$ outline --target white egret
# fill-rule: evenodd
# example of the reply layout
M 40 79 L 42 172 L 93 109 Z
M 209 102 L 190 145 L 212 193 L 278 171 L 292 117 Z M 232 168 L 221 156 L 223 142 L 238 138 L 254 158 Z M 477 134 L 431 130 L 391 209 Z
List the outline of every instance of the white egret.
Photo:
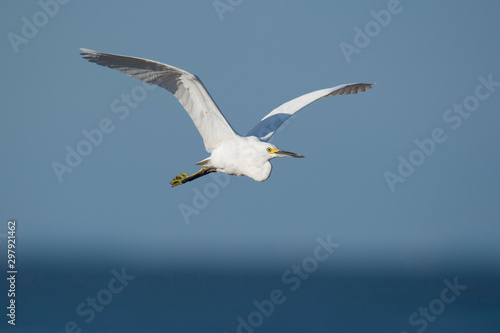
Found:
M 172 187 L 188 182 L 212 172 L 219 172 L 237 176 L 245 175 L 259 182 L 267 180 L 271 172 L 272 167 L 269 161 L 274 158 L 286 156 L 300 158 L 304 156 L 279 149 L 268 141 L 278 128 L 291 116 L 304 107 L 321 98 L 340 95 L 355 94 L 371 88 L 373 84 L 361 83 L 342 84 L 335 87 L 315 91 L 296 98 L 278 107 L 264 117 L 244 136 L 238 135 L 224 117 L 198 77 L 188 72 L 178 68 L 151 60 L 99 52 L 81 48 L 83 58 L 100 65 L 115 69 L 133 78 L 150 84 L 154 84 L 166 89 L 176 97 L 188 113 L 202 137 L 207 151 L 211 156 L 195 164 L 203 165 L 199 171 L 191 175 L 182 173 L 174 178 L 171 182 Z

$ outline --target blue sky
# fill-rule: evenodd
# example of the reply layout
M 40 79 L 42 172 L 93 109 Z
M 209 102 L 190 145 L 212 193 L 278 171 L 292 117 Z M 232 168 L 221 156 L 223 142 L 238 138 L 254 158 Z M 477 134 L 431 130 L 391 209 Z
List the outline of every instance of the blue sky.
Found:
M 320 1 L 244 1 L 219 14 L 212 2 L 158 1 L 72 1 L 43 9 L 37 1 L 0 3 L 3 69 L 2 88 L 0 220 L 17 219 L 25 262 L 78 260 L 91 262 L 109 260 L 149 266 L 176 265 L 222 267 L 229 263 L 246 267 L 283 265 L 309 254 L 318 237 L 330 236 L 342 246 L 333 268 L 388 267 L 397 270 L 454 265 L 487 266 L 499 260 L 499 143 L 500 65 L 498 1 L 381 1 L 346 2 Z M 177 173 L 198 171 L 194 163 L 207 157 L 202 140 L 181 105 L 164 89 L 146 90 L 141 83 L 122 74 L 84 61 L 79 54 L 79 47 L 157 60 L 198 74 L 232 126 L 242 134 L 275 107 L 302 94 L 348 82 L 375 82 L 374 88 L 362 94 L 323 99 L 302 110 L 272 140 L 278 147 L 305 155 L 305 159 L 274 159 L 272 176 L 262 184 L 245 177 L 205 177 L 173 189 L 168 184 Z M 101 127 L 108 129 L 100 141 L 60 182 L 53 168 L 53 162 L 64 164 L 68 149 L 89 149 L 84 132 Z M 399 171 L 400 157 L 417 165 L 403 177 Z M 393 183 L 392 189 L 386 178 L 387 172 L 402 178 Z M 427 142 L 427 153 L 414 142 Z M 182 212 L 186 207 L 195 213 L 186 218 Z

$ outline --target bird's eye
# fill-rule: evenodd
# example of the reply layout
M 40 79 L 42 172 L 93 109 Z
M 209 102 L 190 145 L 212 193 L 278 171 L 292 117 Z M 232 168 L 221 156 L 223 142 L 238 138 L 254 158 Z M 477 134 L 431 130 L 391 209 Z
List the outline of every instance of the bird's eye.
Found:
M 272 148 L 270 147 L 269 146 L 266 150 L 270 153 L 272 152 Z

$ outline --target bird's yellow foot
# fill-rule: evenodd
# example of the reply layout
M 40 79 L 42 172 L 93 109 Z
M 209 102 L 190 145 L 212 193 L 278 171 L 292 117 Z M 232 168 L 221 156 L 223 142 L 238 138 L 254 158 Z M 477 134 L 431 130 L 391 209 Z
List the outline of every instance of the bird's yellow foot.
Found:
M 169 183 L 173 186 L 171 187 L 173 187 L 184 184 L 183 183 L 182 180 L 183 180 L 190 176 L 189 175 L 185 173 L 182 173 L 178 175 Z

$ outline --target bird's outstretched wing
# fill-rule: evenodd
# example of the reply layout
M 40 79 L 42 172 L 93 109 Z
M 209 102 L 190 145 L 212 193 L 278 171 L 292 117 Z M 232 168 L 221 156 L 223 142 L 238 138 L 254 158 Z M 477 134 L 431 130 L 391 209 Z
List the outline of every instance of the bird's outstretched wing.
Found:
M 154 61 L 146 59 L 103 53 L 87 49 L 81 48 L 83 58 L 100 65 L 115 69 L 133 78 L 150 84 L 154 84 L 166 89 L 176 97 L 185 109 L 189 115 L 203 138 L 206 150 L 210 152 L 221 145 L 224 141 L 232 138 L 236 135 L 234 131 L 222 114 L 199 78 L 190 73 L 175 67 Z
M 350 84 L 345 84 L 330 88 L 315 91 L 296 98 L 280 106 L 272 111 L 268 114 L 245 135 L 248 136 L 255 136 L 264 141 L 268 141 L 280 126 L 291 116 L 301 109 L 313 102 L 321 98 L 340 95 L 356 94 L 372 87 L 372 84 L 360 83 L 352 83 Z

